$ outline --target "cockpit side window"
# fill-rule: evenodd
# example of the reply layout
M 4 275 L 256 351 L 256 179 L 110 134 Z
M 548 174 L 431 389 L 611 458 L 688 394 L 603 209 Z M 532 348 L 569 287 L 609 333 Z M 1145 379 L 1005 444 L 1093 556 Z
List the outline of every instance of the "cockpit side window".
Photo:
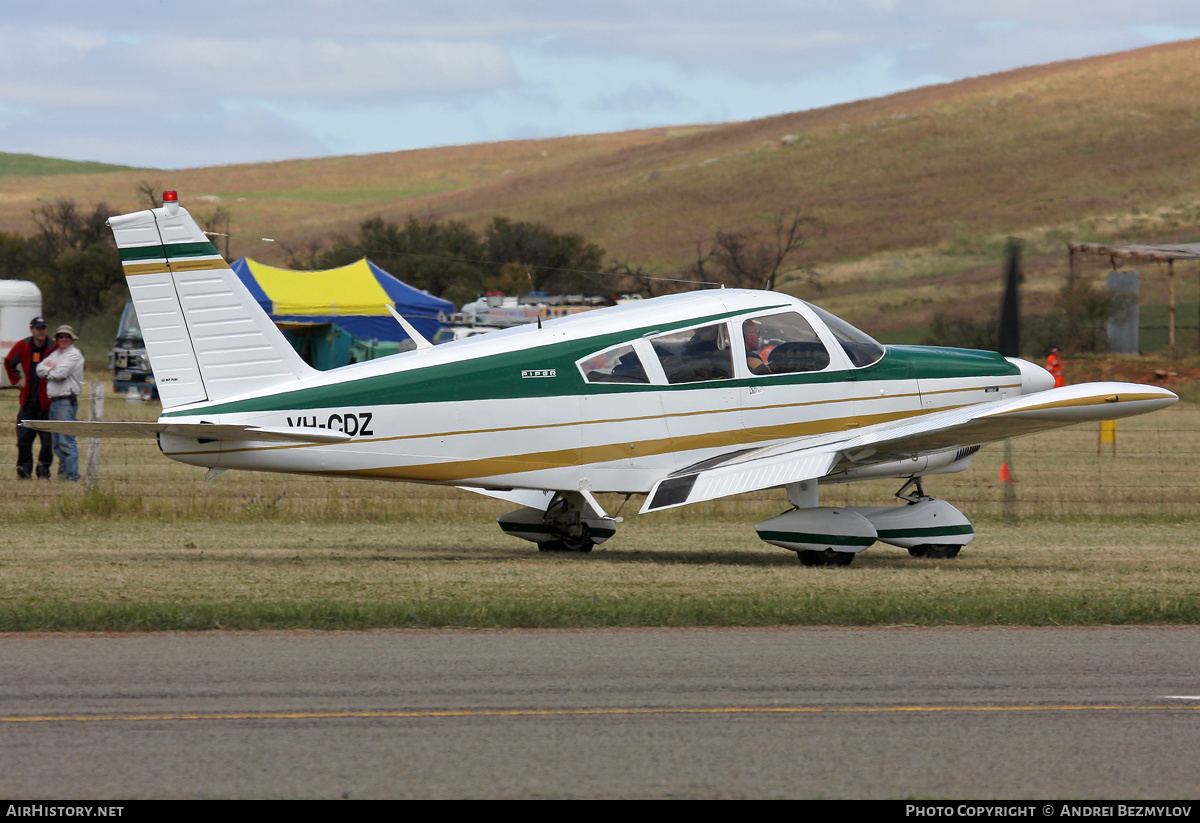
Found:
M 579 367 L 586 381 L 590 383 L 650 383 L 641 361 L 632 345 L 627 344 L 609 349 L 579 362 Z
M 871 365 L 880 360 L 885 354 L 884 347 L 868 335 L 845 321 L 826 311 L 810 304 L 810 307 L 827 326 L 854 365 L 860 368 Z
M 659 359 L 669 384 L 682 384 L 729 378 L 733 377 L 732 353 L 726 324 L 720 323 L 657 336 L 650 341 Z
M 811 372 L 824 370 L 830 363 L 829 352 L 809 323 L 803 316 L 793 311 L 745 320 L 741 326 L 746 351 L 747 367 L 751 373 L 757 375 Z

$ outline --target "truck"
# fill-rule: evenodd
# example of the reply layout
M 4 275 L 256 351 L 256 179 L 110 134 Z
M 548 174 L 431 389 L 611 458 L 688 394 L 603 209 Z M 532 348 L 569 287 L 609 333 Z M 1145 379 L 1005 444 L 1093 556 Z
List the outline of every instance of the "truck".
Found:
M 133 302 L 128 301 L 122 312 L 113 349 L 109 353 L 109 365 L 114 392 L 128 395 L 131 388 L 145 401 L 158 398 L 158 390 L 150 364 L 136 311 Z

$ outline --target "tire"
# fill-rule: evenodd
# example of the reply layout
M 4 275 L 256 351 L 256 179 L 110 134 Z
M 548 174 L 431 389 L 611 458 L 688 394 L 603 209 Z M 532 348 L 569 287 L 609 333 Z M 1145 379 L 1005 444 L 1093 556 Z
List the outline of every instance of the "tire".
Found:
M 577 538 L 566 536 L 558 540 L 545 541 L 538 543 L 539 551 L 550 552 L 590 553 L 595 545 L 590 536 L 590 530 L 584 524 L 581 535 Z
M 952 559 L 957 557 L 962 547 L 956 544 L 922 544 L 909 549 L 909 553 L 914 557 L 918 557 L 936 559 Z
M 827 549 L 823 551 L 797 551 L 797 556 L 801 564 L 807 567 L 847 567 L 854 561 L 855 553 L 849 552 L 839 552 Z

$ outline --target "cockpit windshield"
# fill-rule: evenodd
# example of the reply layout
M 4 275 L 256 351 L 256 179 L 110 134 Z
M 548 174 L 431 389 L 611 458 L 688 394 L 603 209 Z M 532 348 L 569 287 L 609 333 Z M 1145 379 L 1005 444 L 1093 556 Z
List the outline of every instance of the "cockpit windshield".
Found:
M 884 356 L 885 350 L 882 345 L 865 333 L 834 315 L 816 306 L 808 305 L 827 326 L 839 343 L 855 367 L 862 368 L 878 361 Z

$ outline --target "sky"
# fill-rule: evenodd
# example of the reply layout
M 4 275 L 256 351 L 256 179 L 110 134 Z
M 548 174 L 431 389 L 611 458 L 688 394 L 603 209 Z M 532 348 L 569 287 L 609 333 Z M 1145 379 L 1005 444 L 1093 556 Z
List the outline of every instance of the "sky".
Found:
M 852 101 L 998 71 L 1200 37 L 1200 4 L 1192 0 L 767 0 L 751 3 L 702 0 L 607 0 L 601 3 L 536 0 L 446 0 L 419 3 L 378 0 L 210 0 L 123 0 L 119 5 L 83 0 L 0 0 L 0 151 L 171 169 L 349 154 L 749 119 Z

